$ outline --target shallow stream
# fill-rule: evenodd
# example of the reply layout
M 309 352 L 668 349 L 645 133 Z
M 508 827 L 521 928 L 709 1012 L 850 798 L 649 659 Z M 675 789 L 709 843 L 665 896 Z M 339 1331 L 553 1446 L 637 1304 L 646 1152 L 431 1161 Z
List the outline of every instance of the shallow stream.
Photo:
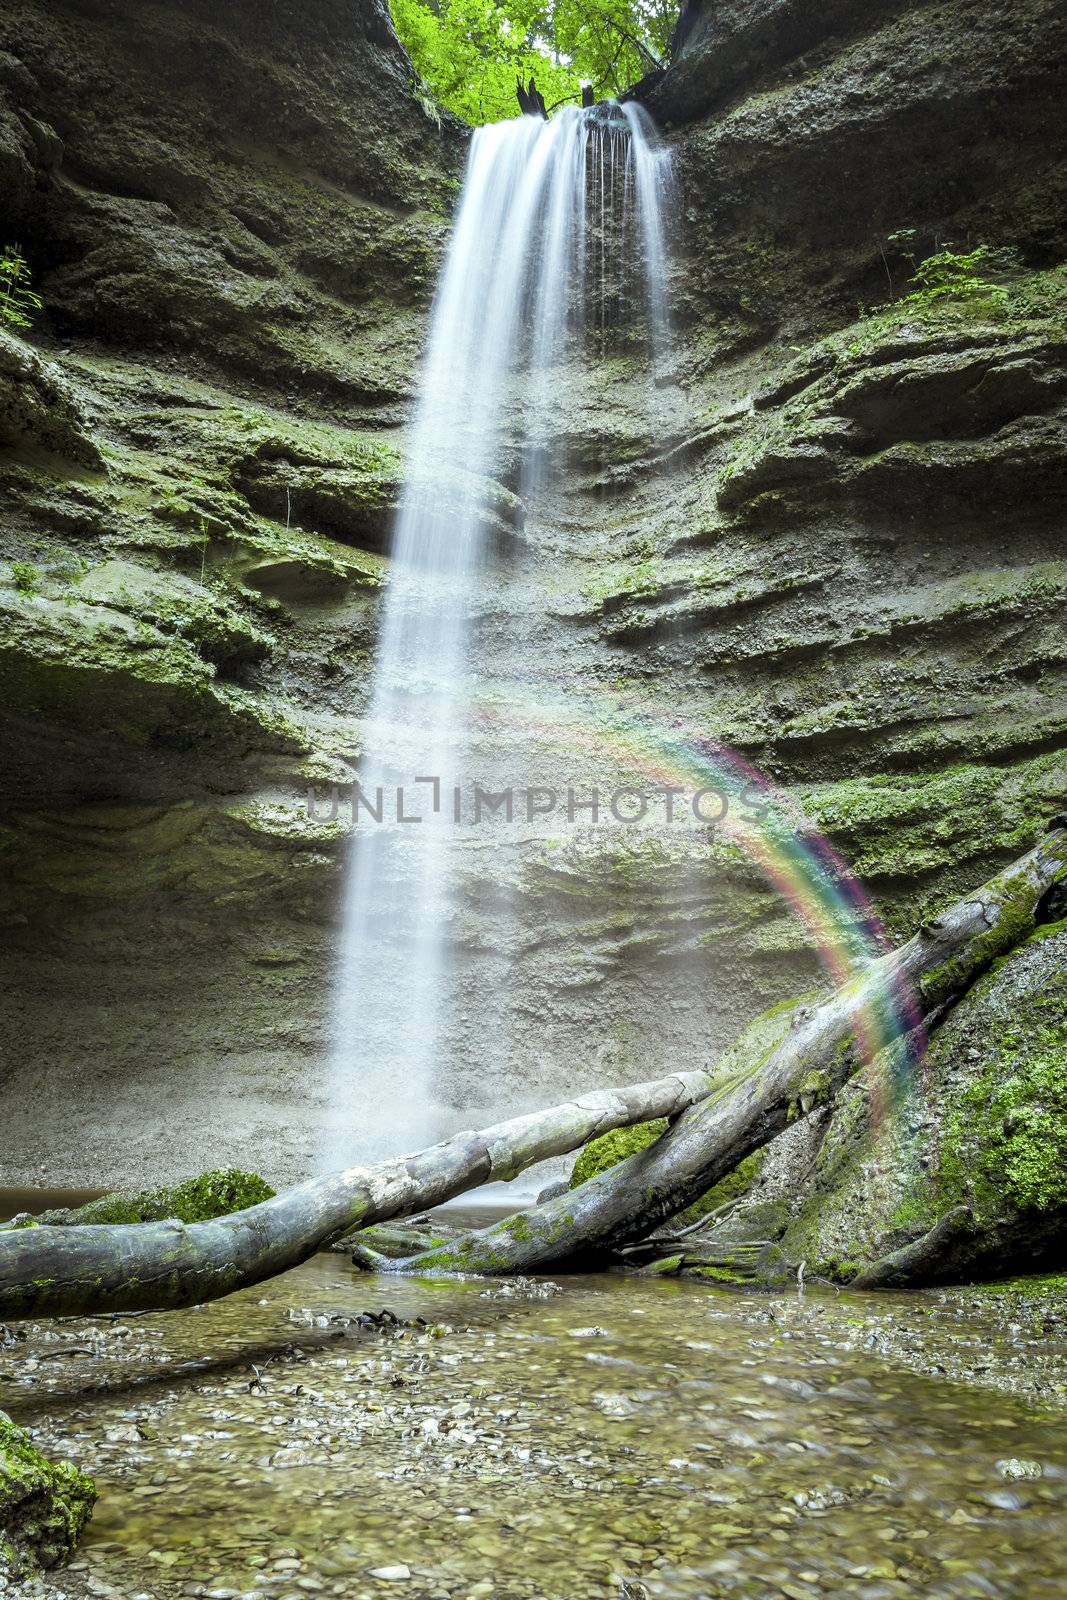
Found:
M 177 1313 L 43 1325 L 0 1353 L 3 1404 L 52 1456 L 64 1454 L 95 1475 L 101 1492 L 95 1519 L 73 1566 L 38 1587 L 52 1596 L 142 1596 L 398 1596 L 496 1600 L 733 1596 L 1057 1596 L 1067 1595 L 1067 1429 L 1057 1408 L 1065 1366 L 1062 1317 L 987 1311 L 974 1295 L 842 1296 L 819 1290 L 772 1299 L 745 1299 L 689 1282 L 604 1275 L 530 1284 L 382 1279 L 353 1272 L 345 1255 L 325 1254 L 274 1282 L 206 1307 Z M 371 1320 L 384 1308 L 415 1326 Z M 1026 1388 L 1027 1396 L 997 1391 L 991 1382 Z

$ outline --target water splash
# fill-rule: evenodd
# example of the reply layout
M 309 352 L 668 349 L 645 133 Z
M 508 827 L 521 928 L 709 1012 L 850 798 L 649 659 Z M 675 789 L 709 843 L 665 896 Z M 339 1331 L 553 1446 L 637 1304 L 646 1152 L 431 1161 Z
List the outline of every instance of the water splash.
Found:
M 489 558 L 521 528 L 523 505 L 560 463 L 550 444 L 554 368 L 575 347 L 602 353 L 614 329 L 644 328 L 652 368 L 664 360 L 668 344 L 663 217 L 670 163 L 641 107 L 605 104 L 586 112 L 567 107 L 549 122 L 527 116 L 474 132 L 457 218 L 437 294 L 409 450 L 408 478 L 398 516 L 360 765 L 362 791 L 385 811 L 397 785 L 421 777 L 443 779 L 434 811 L 417 825 L 379 823 L 357 831 L 348 872 L 338 978 L 331 1090 L 323 1161 L 330 1166 L 418 1147 L 454 1127 L 458 1113 L 438 1093 L 442 1023 L 451 996 L 450 923 L 458 882 L 456 831 L 450 825 L 449 782 L 461 780 L 470 747 L 469 706 L 473 681 L 472 631 L 491 598 L 483 576 Z

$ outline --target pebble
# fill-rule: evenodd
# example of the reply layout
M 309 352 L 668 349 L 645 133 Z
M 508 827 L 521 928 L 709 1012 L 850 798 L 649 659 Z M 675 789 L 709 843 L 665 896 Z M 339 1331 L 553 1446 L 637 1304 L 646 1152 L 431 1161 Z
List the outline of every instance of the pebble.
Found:
M 402 1582 L 410 1580 L 412 1575 L 408 1566 L 401 1564 L 367 1569 L 368 1575 L 377 1580 L 387 1582 Z
M 995 1463 L 997 1471 L 1001 1477 L 1009 1480 L 1038 1479 L 1043 1476 L 1043 1468 L 1039 1462 L 1025 1458 L 1012 1457 L 999 1460 Z

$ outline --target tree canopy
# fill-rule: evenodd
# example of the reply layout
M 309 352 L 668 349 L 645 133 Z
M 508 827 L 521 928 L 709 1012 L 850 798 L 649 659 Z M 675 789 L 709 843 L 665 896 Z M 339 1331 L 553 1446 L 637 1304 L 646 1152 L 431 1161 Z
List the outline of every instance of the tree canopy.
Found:
M 416 69 L 442 104 L 473 125 L 500 120 L 517 114 L 515 79 L 534 77 L 549 109 L 564 102 L 580 102 L 582 83 L 591 83 L 596 99 L 617 95 L 665 58 L 679 9 L 678 0 L 390 0 L 396 30 Z

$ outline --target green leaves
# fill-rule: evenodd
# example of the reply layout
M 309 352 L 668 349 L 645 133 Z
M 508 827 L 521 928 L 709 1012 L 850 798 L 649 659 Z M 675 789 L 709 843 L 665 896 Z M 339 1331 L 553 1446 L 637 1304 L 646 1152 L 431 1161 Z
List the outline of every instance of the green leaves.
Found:
M 678 10 L 677 0 L 438 0 L 391 0 L 396 30 L 416 69 L 444 105 L 474 126 L 518 115 L 514 80 L 534 77 L 549 109 L 566 102 L 580 103 L 582 83 L 592 83 L 596 99 L 617 95 L 665 58 Z
M 43 303 L 39 295 L 30 288 L 30 269 L 17 246 L 7 245 L 0 254 L 0 325 L 17 328 L 28 328 L 32 322 L 32 312 L 40 309 Z

